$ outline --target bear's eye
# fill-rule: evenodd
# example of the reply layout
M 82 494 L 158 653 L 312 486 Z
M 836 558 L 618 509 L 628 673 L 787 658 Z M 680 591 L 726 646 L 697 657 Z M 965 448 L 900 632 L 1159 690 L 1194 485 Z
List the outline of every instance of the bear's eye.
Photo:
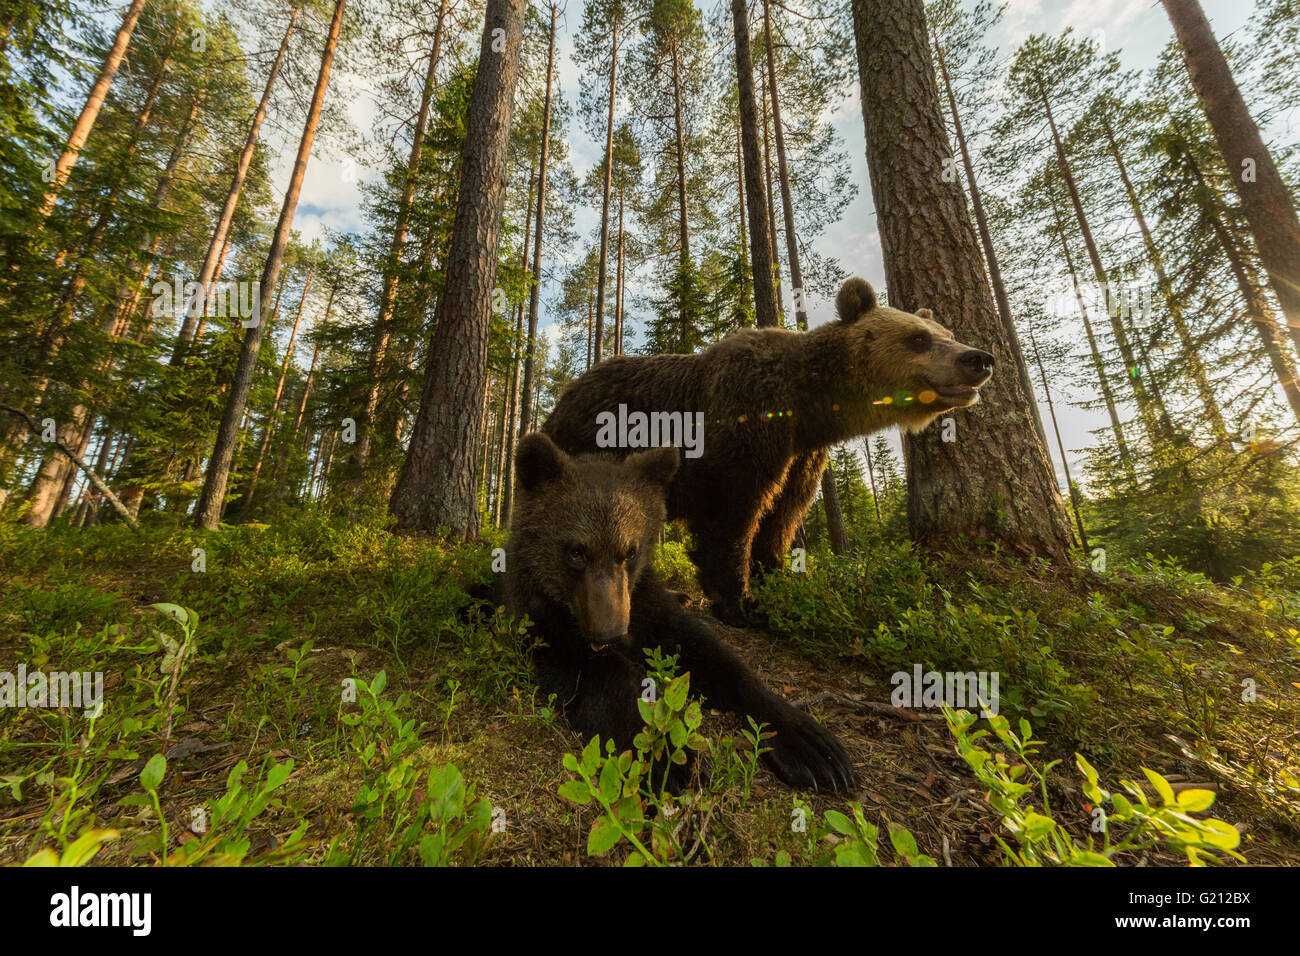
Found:
M 565 556 L 567 564 L 574 570 L 581 570 L 585 567 L 586 561 L 586 557 L 584 549 L 578 545 L 568 545 L 565 549 Z
M 908 347 L 918 352 L 922 352 L 928 350 L 931 345 L 931 336 L 927 333 L 919 332 L 911 335 L 905 340 Z
M 630 562 L 635 558 L 638 552 L 637 544 L 630 545 L 624 558 L 624 563 Z

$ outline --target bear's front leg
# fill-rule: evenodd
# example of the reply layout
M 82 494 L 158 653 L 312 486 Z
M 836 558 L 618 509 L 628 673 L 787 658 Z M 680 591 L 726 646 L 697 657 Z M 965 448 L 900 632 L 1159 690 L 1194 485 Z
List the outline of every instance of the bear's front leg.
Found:
M 644 691 L 645 671 L 622 652 L 612 649 L 568 655 L 549 653 L 541 648 L 534 656 L 535 670 L 543 693 L 556 695 L 563 707 L 565 718 L 586 744 L 594 736 L 600 736 L 603 757 L 605 740 L 613 740 L 618 752 L 633 749 L 635 737 L 644 727 L 637 704 Z M 666 765 L 666 761 L 658 760 L 651 767 L 651 779 L 656 786 L 662 782 L 669 792 L 679 792 L 688 786 L 692 770 L 691 763 Z M 640 648 L 630 648 L 626 653 L 639 656 Z
M 816 496 L 829 457 L 826 449 L 804 453 L 795 458 L 786 474 L 784 482 L 771 508 L 762 519 L 751 546 L 751 573 L 761 570 L 773 571 L 783 569 L 800 524 Z
M 691 674 L 691 689 L 705 697 L 711 706 L 752 717 L 776 735 L 765 740 L 764 762 L 788 786 L 817 790 L 847 790 L 855 785 L 855 773 L 851 760 L 836 735 L 768 689 L 725 642 L 708 619 L 681 608 L 656 577 L 649 575 L 639 583 L 634 601 L 633 637 L 644 646 L 660 643 L 673 646 L 681 655 L 680 666 Z
M 544 695 L 555 694 L 569 724 L 587 741 L 597 734 L 604 740 L 612 739 L 620 751 L 631 748 L 635 736 L 643 726 L 636 703 L 641 693 L 642 671 L 624 656 L 612 650 L 599 653 L 583 651 L 566 654 L 543 648 L 535 652 L 534 663 L 539 685 Z
M 712 489 L 709 494 L 693 502 L 687 520 L 694 539 L 691 557 L 697 568 L 699 584 L 711 603 L 714 615 L 732 626 L 743 627 L 753 623 L 747 610 L 751 547 L 762 508 L 762 495 L 751 485 L 741 487 Z

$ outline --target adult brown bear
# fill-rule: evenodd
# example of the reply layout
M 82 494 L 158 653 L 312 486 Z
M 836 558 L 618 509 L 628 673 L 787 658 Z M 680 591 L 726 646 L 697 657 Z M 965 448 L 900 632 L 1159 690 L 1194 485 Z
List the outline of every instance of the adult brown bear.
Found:
M 700 583 L 722 620 L 743 625 L 751 567 L 778 568 L 786 558 L 800 523 L 815 496 L 831 445 L 891 426 L 918 432 L 943 412 L 975 404 L 994 367 L 994 356 L 961 343 L 925 309 L 910 313 L 880 305 L 869 283 L 857 277 L 845 282 L 836 299 L 839 319 L 802 334 L 781 329 L 746 329 L 732 334 L 699 354 L 610 358 L 568 385 L 542 429 L 566 452 L 577 453 L 605 449 L 626 455 L 648 445 L 669 443 L 647 432 L 670 427 L 676 431 L 670 443 L 688 445 L 685 459 L 669 491 L 668 517 L 686 521 L 692 533 Z

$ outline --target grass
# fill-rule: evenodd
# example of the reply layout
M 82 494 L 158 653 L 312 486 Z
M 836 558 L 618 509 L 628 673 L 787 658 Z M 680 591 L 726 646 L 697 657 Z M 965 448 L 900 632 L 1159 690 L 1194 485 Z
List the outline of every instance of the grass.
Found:
M 560 796 L 574 776 L 563 759 L 586 748 L 531 683 L 527 628 L 473 606 L 464 589 L 489 574 L 491 540 L 473 546 L 400 538 L 377 526 L 309 516 L 276 526 L 244 525 L 207 533 L 161 525 L 35 531 L 0 523 L 0 668 L 103 671 L 105 702 L 98 718 L 50 708 L 0 709 L 0 862 L 67 860 L 108 864 L 257 863 L 569 865 L 626 861 L 623 845 L 589 857 L 590 835 L 609 808 Z M 943 713 L 890 707 L 890 674 L 913 667 L 1000 671 L 1003 716 L 1032 721 L 1044 760 L 1065 761 L 1041 785 L 1060 825 L 1052 839 L 1087 841 L 1095 802 L 1077 766 L 1095 767 L 1103 781 L 1137 780 L 1155 798 L 1143 767 L 1164 776 L 1175 793 L 1217 792 L 1214 813 L 1243 832 L 1239 853 L 1256 864 L 1300 861 L 1300 634 L 1296 567 L 1280 565 L 1224 588 L 1155 562 L 1096 575 L 1082 565 L 1067 573 L 976 550 L 923 558 L 884 544 L 865 557 L 837 559 L 812 555 L 807 573 L 772 576 L 757 587 L 773 634 L 730 632 L 741 654 L 777 689 L 839 733 L 858 766 L 861 790 L 844 796 L 794 794 L 754 765 L 746 727 L 705 707 L 699 731 L 714 747 L 715 776 L 682 822 L 693 839 L 645 846 L 666 861 L 726 865 L 875 859 L 961 865 L 1003 863 L 1007 828 L 989 786 L 1017 786 L 962 759 Z M 1117 854 L 1115 863 L 1178 862 L 1178 848 L 1145 841 Z M 662 563 L 673 585 L 697 594 L 679 544 L 670 536 Z

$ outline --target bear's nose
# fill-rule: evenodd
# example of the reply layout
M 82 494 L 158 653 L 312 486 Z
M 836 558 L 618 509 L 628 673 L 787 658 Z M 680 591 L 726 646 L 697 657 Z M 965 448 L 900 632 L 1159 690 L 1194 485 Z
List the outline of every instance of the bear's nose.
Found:
M 972 374 L 981 375 L 991 375 L 995 364 L 994 356 L 988 352 L 972 348 L 959 357 L 957 361 L 959 365 Z

